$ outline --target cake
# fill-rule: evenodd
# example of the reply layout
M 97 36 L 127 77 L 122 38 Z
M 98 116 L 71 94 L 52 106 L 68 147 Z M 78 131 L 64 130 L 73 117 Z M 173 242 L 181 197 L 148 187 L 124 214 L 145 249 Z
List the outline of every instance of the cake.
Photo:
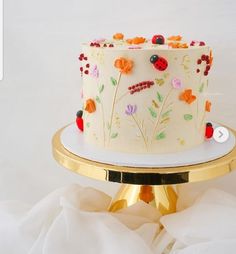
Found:
M 81 96 L 83 101 L 83 107 L 79 114 L 80 122 L 80 128 L 83 133 L 86 144 L 118 152 L 133 153 L 143 153 L 156 154 L 177 152 L 193 148 L 205 142 L 206 114 L 210 111 L 211 103 L 207 97 L 208 75 L 212 65 L 212 50 L 202 41 L 185 42 L 180 35 L 166 38 L 161 35 L 155 35 L 150 39 L 142 37 L 126 38 L 121 33 L 117 33 L 110 39 L 97 39 L 82 45 L 82 52 L 79 57 L 81 65 L 80 69 L 83 83 Z

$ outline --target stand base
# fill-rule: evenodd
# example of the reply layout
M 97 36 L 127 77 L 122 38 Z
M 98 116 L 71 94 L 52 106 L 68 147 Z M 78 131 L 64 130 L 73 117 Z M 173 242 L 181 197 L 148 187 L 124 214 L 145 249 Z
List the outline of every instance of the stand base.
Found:
M 131 206 L 139 201 L 143 201 L 155 207 L 159 211 L 161 215 L 164 215 L 176 212 L 177 194 L 172 186 L 163 185 L 159 186 L 141 185 L 127 185 L 123 184 L 112 202 L 109 209 L 110 212 L 115 212 L 123 208 Z

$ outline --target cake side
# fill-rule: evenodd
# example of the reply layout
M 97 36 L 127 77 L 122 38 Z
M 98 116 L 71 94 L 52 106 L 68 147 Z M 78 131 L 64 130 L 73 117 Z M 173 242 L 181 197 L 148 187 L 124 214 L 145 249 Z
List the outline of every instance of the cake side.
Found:
M 169 153 L 188 149 L 199 144 L 204 141 L 206 112 L 210 110 L 211 105 L 206 96 L 208 84 L 208 73 L 212 60 L 211 52 L 208 46 L 192 45 L 188 44 L 184 47 L 175 48 L 167 44 L 154 44 L 148 41 L 133 45 L 123 41 L 113 42 L 111 48 L 109 44 L 103 48 L 104 42 L 99 47 L 92 45 L 83 45 L 83 52 L 81 58 L 83 78 L 84 126 L 84 137 L 87 143 L 96 145 L 110 150 L 137 153 Z

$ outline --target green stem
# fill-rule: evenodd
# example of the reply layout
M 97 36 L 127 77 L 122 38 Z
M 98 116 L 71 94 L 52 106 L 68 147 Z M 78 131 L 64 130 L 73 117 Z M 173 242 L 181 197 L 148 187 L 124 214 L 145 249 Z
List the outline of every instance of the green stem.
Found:
M 119 72 L 119 77 L 118 75 L 117 83 L 114 94 L 113 99 L 111 113 L 109 125 L 109 132 L 108 141 L 108 145 L 109 145 L 111 137 L 111 133 L 113 122 L 113 118 L 115 106 L 117 94 L 118 89 L 121 77 L 121 72 Z
M 173 88 L 171 88 L 165 98 L 160 109 L 159 115 L 154 127 L 151 140 L 150 141 L 150 145 L 152 144 L 156 131 L 157 128 L 160 122 L 163 110 L 166 103 L 170 95 L 173 90 Z
M 146 141 L 145 136 L 142 130 L 137 121 L 133 115 L 131 115 L 139 130 L 143 138 L 144 143 L 147 151 L 148 151 L 148 145 Z

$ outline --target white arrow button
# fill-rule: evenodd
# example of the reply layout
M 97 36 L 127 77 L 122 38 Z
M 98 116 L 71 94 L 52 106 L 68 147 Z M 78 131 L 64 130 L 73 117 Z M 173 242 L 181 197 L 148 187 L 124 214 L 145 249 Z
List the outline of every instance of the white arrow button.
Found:
M 229 136 L 229 131 L 224 127 L 218 127 L 214 129 L 213 137 L 216 142 L 223 143 L 228 140 Z

